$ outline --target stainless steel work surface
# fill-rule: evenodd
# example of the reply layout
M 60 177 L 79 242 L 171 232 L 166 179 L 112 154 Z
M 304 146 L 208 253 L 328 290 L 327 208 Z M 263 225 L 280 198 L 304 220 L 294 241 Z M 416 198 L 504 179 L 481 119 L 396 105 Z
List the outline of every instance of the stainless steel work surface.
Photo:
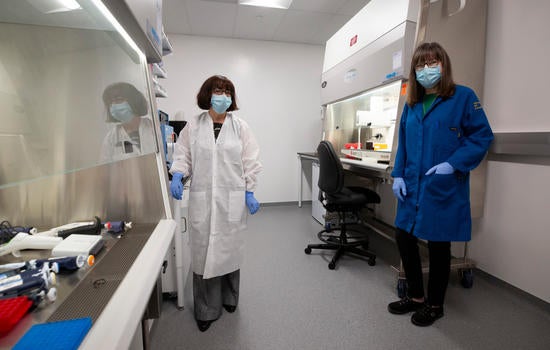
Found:
M 50 304 L 45 302 L 22 319 L 10 333 L 0 339 L 0 349 L 10 349 L 33 324 L 85 317 L 91 317 L 94 323 L 105 307 L 144 246 L 157 224 L 152 222 L 143 224 L 134 224 L 133 228 L 119 236 L 111 233 L 102 232 L 105 242 L 105 247 L 96 255 L 95 264 L 91 267 L 84 267 L 79 270 L 69 274 L 57 274 L 57 300 Z M 49 257 L 50 250 L 22 251 L 22 257 L 17 259 L 10 255 L 0 257 L 0 264 L 31 259 Z

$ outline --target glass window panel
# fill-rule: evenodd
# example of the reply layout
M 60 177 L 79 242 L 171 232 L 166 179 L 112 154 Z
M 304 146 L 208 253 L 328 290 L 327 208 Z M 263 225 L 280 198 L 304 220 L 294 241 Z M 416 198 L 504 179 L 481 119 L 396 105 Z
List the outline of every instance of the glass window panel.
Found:
M 96 6 L 94 1 L 78 1 L 81 8 L 70 11 L 47 13 L 43 5 L 49 1 L 21 0 L 9 0 L 0 2 L 0 187 L 19 182 L 72 171 L 158 151 L 153 122 L 152 104 L 149 93 L 145 57 L 128 43 Z M 104 96 L 106 87 L 118 84 Z
M 391 152 L 397 115 L 401 84 L 401 80 L 379 87 L 341 101 L 327 105 L 326 115 L 329 125 L 324 127 L 329 139 L 336 139 L 336 147 L 343 148 L 346 143 L 359 143 L 361 149 L 373 150 L 383 152 Z

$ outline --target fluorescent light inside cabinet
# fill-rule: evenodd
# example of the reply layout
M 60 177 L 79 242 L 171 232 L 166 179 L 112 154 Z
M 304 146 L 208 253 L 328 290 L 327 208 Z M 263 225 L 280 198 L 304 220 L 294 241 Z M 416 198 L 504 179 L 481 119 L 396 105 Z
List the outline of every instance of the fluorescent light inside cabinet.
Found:
M 101 0 L 92 0 L 92 2 L 96 7 L 108 20 L 115 28 L 117 31 L 125 40 L 129 45 L 138 55 L 138 56 L 142 62 L 145 60 L 145 56 L 130 36 L 111 13 L 104 5 Z
M 77 1 L 73 0 L 26 0 L 39 11 L 47 14 L 77 10 L 81 9 L 81 7 Z
M 284 9 L 288 9 L 293 0 L 239 0 L 239 4 L 242 5 L 265 7 Z

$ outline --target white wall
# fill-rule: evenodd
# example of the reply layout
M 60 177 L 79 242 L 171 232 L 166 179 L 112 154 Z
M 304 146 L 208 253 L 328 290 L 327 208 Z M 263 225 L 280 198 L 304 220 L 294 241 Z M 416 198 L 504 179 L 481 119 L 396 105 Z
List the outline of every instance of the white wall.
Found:
M 547 182 L 550 177 L 550 166 L 544 166 L 490 161 L 488 165 L 486 198 L 484 217 L 475 223 L 472 242 L 469 247 L 471 255 L 481 269 L 513 285 L 550 303 L 550 282 L 548 269 L 550 265 L 550 187 Z M 484 99 L 485 108 L 494 132 L 550 131 L 550 120 L 547 110 L 547 92 L 546 85 L 550 78 L 548 67 L 550 26 L 546 17 L 550 12 L 550 2 L 543 0 L 518 1 L 510 0 L 489 0 Z
M 297 201 L 299 184 L 297 152 L 307 152 L 315 150 L 321 136 L 320 91 L 320 78 L 322 67 L 323 47 L 319 46 L 259 41 L 202 37 L 167 34 L 175 52 L 164 58 L 163 62 L 169 79 L 161 79 L 160 83 L 167 91 L 169 98 L 158 99 L 158 107 L 169 114 L 172 120 L 178 111 L 183 111 L 185 116 L 189 117 L 200 112 L 196 104 L 196 95 L 203 82 L 209 77 L 215 74 L 225 75 L 235 83 L 238 104 L 241 109 L 236 113 L 250 124 L 259 142 L 264 169 L 256 192 L 258 200 L 263 203 L 276 202 Z

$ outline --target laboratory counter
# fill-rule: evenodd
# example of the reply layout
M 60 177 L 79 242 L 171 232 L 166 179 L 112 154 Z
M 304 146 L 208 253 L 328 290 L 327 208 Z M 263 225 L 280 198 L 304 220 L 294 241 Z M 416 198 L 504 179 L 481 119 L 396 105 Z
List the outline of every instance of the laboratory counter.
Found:
M 0 349 L 11 349 L 33 324 L 88 317 L 92 318 L 92 326 L 79 348 L 83 349 L 128 348 L 133 336 L 143 317 L 144 312 L 158 279 L 164 257 L 175 232 L 175 220 L 161 220 L 158 224 L 152 223 L 134 224 L 132 228 L 121 234 L 113 234 L 102 231 L 104 246 L 96 256 L 94 266 L 85 266 L 74 272 L 67 274 L 57 274 L 57 299 L 52 303 L 44 301 L 35 309 L 23 317 L 10 333 L 0 338 Z M 49 257 L 50 250 L 26 250 L 21 252 L 21 257 L 17 259 L 10 255 L 0 257 L 0 264 Z
M 340 160 L 344 169 L 359 176 L 379 179 L 384 182 L 391 181 L 391 169 L 389 165 L 373 157 L 364 157 L 361 159 L 352 159 L 344 157 L 340 157 Z M 302 207 L 303 177 L 305 173 L 303 165 L 304 161 L 314 162 L 318 162 L 318 156 L 316 152 L 297 152 L 299 164 L 299 175 L 300 181 L 298 206 Z

